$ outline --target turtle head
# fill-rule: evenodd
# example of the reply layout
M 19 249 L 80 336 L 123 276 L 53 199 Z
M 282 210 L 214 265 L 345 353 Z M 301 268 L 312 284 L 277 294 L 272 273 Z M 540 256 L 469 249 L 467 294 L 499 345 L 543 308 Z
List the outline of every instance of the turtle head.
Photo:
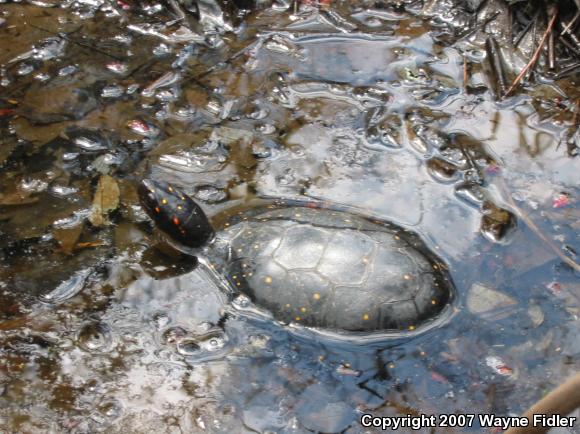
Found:
M 197 248 L 207 243 L 214 236 L 214 231 L 204 212 L 197 203 L 180 189 L 167 183 L 145 179 L 139 185 L 138 192 L 142 206 L 160 229 L 176 241 L 184 246 Z

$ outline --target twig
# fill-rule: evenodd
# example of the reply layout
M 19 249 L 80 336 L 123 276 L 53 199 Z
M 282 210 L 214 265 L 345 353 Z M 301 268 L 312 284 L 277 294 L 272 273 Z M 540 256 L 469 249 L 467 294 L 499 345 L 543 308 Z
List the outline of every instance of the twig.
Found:
M 580 48 L 580 41 L 576 35 L 572 32 L 568 32 L 565 36 L 564 34 L 563 37 L 567 36 L 568 37 L 571 39 L 574 44 L 576 44 L 577 48 Z M 566 24 L 560 21 L 558 22 L 560 28 L 564 28 Z
M 572 122 L 572 126 L 574 129 L 577 125 L 578 121 L 578 117 L 580 109 L 580 99 L 579 97 L 576 101 L 575 108 L 573 115 Z
M 567 40 L 565 36 L 559 36 L 559 38 L 560 42 L 568 48 L 572 54 L 573 54 L 577 57 L 580 57 L 580 50 L 573 45 Z
M 539 11 L 537 11 L 533 18 L 531 18 L 524 28 L 516 38 L 514 42 L 514 48 L 518 48 L 517 47 L 523 38 L 525 36 L 532 26 L 536 21 L 539 15 Z
M 482 22 L 470 29 L 469 29 L 461 34 L 457 37 L 456 41 L 459 41 L 471 36 L 472 35 L 483 29 L 491 22 L 497 18 L 500 14 L 500 12 L 497 12 L 490 17 L 489 17 L 483 22 Z
M 522 210 L 515 202 L 509 193 L 504 180 L 500 177 L 498 180 L 500 189 L 514 211 L 517 215 L 528 227 L 533 232 L 553 250 L 557 254 L 559 258 L 577 272 L 580 271 L 580 265 L 566 255 L 547 237 L 543 233 L 533 221 L 530 217 L 525 214 Z
M 548 68 L 553 71 L 555 68 L 555 63 L 554 36 L 554 32 L 550 31 L 549 33 L 548 42 Z
M 119 57 L 106 52 L 100 49 L 93 45 L 81 42 L 59 33 L 34 25 L 29 23 L 28 25 L 32 27 L 63 39 L 67 41 L 87 49 L 89 49 L 111 58 L 117 61 L 121 62 L 125 60 Z
M 561 35 L 563 35 L 567 33 L 571 33 L 570 31 L 571 29 L 574 25 L 577 20 L 580 16 L 580 10 L 579 10 L 572 19 L 569 24 L 565 26 L 560 34 Z
M 506 80 L 504 64 L 502 58 L 500 48 L 497 42 L 494 37 L 489 36 L 486 41 L 486 49 L 492 71 L 498 85 L 497 94 L 496 96 L 500 99 L 506 94 L 507 82 Z
M 467 90 L 468 84 L 468 66 L 467 57 L 464 57 L 463 60 L 463 81 L 464 89 Z
M 580 69 L 580 62 L 578 62 L 560 70 L 559 73 L 554 76 L 555 81 L 556 80 L 560 80 L 560 79 L 575 73 Z
M 529 69 L 535 64 L 543 48 L 547 38 L 551 31 L 553 27 L 557 17 L 557 9 L 555 8 L 551 19 L 543 36 L 542 37 L 534 54 L 526 66 L 522 70 L 518 75 L 504 96 L 508 96 L 515 88 L 524 76 Z

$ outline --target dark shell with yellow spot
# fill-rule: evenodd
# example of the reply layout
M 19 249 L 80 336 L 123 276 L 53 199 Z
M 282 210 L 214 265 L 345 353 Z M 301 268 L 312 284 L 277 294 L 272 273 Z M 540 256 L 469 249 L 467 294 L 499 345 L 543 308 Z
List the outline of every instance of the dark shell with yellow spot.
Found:
M 200 247 L 206 244 L 214 235 L 213 229 L 201 207 L 179 189 L 164 182 L 148 180 L 143 180 L 137 188 L 141 203 L 148 215 L 154 220 L 158 227 L 173 239 L 188 247 Z
M 217 235 L 230 243 L 232 255 L 225 272 L 234 287 L 246 294 L 258 305 L 268 310 L 280 321 L 298 323 L 312 327 L 347 331 L 412 330 L 437 317 L 451 301 L 454 292 L 453 285 L 444 265 L 425 245 L 417 235 L 396 226 L 373 222 L 363 217 L 342 211 L 298 206 L 253 210 L 234 219 Z

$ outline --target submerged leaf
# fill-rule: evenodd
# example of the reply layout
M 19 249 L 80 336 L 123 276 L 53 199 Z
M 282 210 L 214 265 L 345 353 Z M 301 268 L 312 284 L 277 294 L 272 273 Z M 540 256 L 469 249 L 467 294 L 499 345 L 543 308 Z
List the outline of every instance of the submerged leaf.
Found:
M 119 202 L 120 191 L 117 183 L 114 178 L 108 175 L 103 175 L 100 179 L 94 197 L 93 202 L 92 213 L 88 220 L 96 227 L 104 226 L 108 221 L 107 216 L 109 212 L 117 209 Z
M 53 233 L 54 238 L 59 242 L 62 252 L 68 255 L 72 254 L 82 233 L 84 225 L 80 224 L 71 228 L 61 229 L 55 229 Z

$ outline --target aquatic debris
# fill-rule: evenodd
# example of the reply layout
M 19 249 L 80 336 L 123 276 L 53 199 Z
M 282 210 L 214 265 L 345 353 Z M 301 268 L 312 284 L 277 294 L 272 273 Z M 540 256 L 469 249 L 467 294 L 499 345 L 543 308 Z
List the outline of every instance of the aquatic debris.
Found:
M 543 323 L 545 319 L 545 315 L 542 309 L 539 304 L 534 303 L 529 305 L 528 312 L 528 316 L 530 317 L 532 324 L 533 327 L 538 327 Z
M 471 313 L 488 320 L 496 320 L 503 319 L 514 313 L 514 306 L 518 304 L 515 299 L 499 291 L 479 283 L 474 283 L 468 291 L 466 301 L 467 307 Z
M 440 383 L 449 384 L 449 380 L 446 377 L 435 371 L 431 371 L 431 379 Z
M 578 320 L 571 324 L 570 330 L 563 345 L 562 354 L 572 357 L 577 357 L 580 353 L 580 333 L 577 332 L 580 330 L 580 321 Z
M 64 135 L 66 137 L 74 144 L 82 150 L 88 152 L 94 152 L 108 149 L 110 147 L 110 143 L 107 137 L 102 132 L 95 130 L 84 128 L 74 127 L 70 127 L 65 130 Z
M 125 74 L 128 70 L 128 65 L 124 63 L 118 62 L 111 62 L 106 65 L 106 68 L 110 71 L 115 73 L 116 74 L 121 75 Z
M 119 204 L 119 200 L 120 192 L 119 187 L 115 179 L 108 175 L 101 175 L 93 200 L 92 212 L 89 218 L 89 220 L 93 225 L 98 227 L 103 226 L 108 223 L 108 217 L 109 212 L 116 210 Z
M 299 422 L 307 429 L 316 432 L 333 433 L 342 432 L 350 426 L 355 417 L 352 406 L 346 403 L 340 389 L 327 386 L 320 384 L 313 384 L 305 389 L 301 396 L 296 411 Z
M 203 185 L 195 188 L 194 197 L 204 202 L 209 203 L 217 203 L 222 202 L 228 198 L 227 192 L 215 186 L 211 185 Z
M 142 94 L 144 96 L 153 96 L 158 89 L 165 87 L 171 86 L 177 83 L 181 80 L 181 75 L 179 72 L 169 71 L 143 89 Z
M 68 255 L 72 254 L 83 231 L 83 225 L 79 224 L 71 228 L 57 229 L 53 230 L 53 236 L 59 243 L 62 252 Z
M 558 16 L 558 8 L 554 5 L 551 9 L 551 14 L 552 16 L 544 33 L 541 39 L 538 44 L 537 48 L 530 60 L 518 75 L 508 90 L 506 91 L 505 96 L 509 96 L 513 91 L 522 79 L 526 74 L 529 69 L 533 67 L 543 49 L 547 39 L 550 34 Z
M 565 193 L 561 193 L 554 198 L 552 204 L 553 208 L 561 208 L 570 205 L 570 199 L 569 195 Z
M 349 366 L 342 364 L 337 367 L 336 372 L 341 375 L 358 377 L 362 375 L 362 371 L 353 369 Z
M 490 201 L 487 200 L 483 202 L 482 209 L 481 230 L 482 234 L 492 241 L 497 242 L 504 241 L 509 232 L 515 227 L 516 223 L 515 218 L 512 213 L 505 209 L 499 207 Z
M 562 294 L 562 286 L 559 282 L 553 281 L 546 285 L 546 287 L 552 294 L 557 295 L 557 296 Z
M 562 252 L 560 248 L 558 248 L 552 240 L 545 235 L 529 216 L 520 209 L 508 191 L 505 181 L 500 177 L 498 180 L 500 190 L 506 198 L 512 209 L 516 214 L 542 241 L 546 243 L 557 256 L 565 263 L 573 269 L 580 272 L 580 265 Z
M 18 112 L 22 116 L 32 122 L 38 124 L 46 124 L 68 120 L 73 120 L 82 118 L 97 107 L 96 101 L 92 94 L 87 90 L 76 88 L 63 81 L 62 84 L 53 83 L 49 84 L 34 84 L 30 86 L 21 103 Z
M 45 302 L 52 304 L 59 304 L 71 298 L 81 292 L 84 288 L 88 279 L 93 273 L 93 268 L 87 268 L 76 273 L 71 277 L 59 285 L 51 292 L 42 296 L 41 299 Z
M 514 374 L 514 370 L 508 365 L 500 358 L 495 356 L 488 356 L 485 360 L 487 366 L 491 368 L 498 374 L 506 377 L 510 377 Z
M 127 125 L 130 130 L 140 135 L 147 137 L 155 137 L 159 134 L 160 130 L 155 126 L 151 124 L 140 119 L 133 119 L 128 122 Z
M 0 206 L 9 206 L 26 205 L 35 203 L 39 201 L 39 198 L 36 196 L 31 196 L 32 192 L 28 191 L 23 191 L 20 189 L 12 192 L 0 193 Z

